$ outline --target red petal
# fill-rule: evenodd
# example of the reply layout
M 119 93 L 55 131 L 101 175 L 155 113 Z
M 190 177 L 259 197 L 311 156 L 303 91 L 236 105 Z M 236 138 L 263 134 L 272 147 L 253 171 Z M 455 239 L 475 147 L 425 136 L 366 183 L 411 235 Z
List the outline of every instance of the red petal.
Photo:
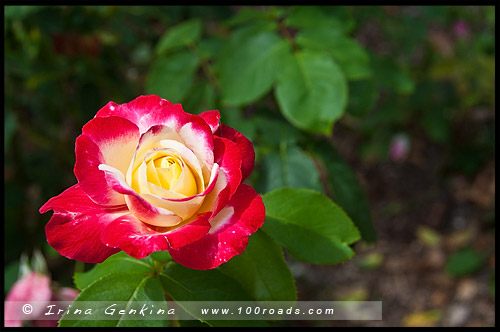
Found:
M 95 117 L 119 116 L 127 119 L 139 126 L 140 120 L 142 117 L 163 107 L 173 106 L 173 104 L 167 100 L 155 95 L 142 95 L 131 101 L 120 105 L 114 102 L 110 102 L 98 111 Z M 142 134 L 144 131 L 140 130 Z
M 254 189 L 246 185 L 242 184 L 225 208 L 220 211 L 218 215 L 210 221 L 211 225 L 211 229 L 208 234 L 199 240 L 176 250 L 172 249 L 169 252 L 174 260 L 183 265 L 190 268 L 202 270 L 212 269 L 227 261 L 236 255 L 241 254 L 247 246 L 248 237 L 258 229 L 263 224 L 265 217 L 265 208 L 261 197 L 256 193 Z
M 226 138 L 232 141 L 238 145 L 242 158 L 242 164 L 241 168 L 242 174 L 242 181 L 244 181 L 250 174 L 253 169 L 254 165 L 255 154 L 252 143 L 245 136 L 234 129 L 222 123 L 215 135 Z
M 211 111 L 206 111 L 198 115 L 204 119 L 206 123 L 211 127 L 212 133 L 215 133 L 218 128 L 219 128 L 220 114 L 218 110 L 209 110 Z
M 76 160 L 74 171 L 82 190 L 95 202 L 99 204 L 110 205 L 124 204 L 124 196 L 115 192 L 108 186 L 103 172 L 97 168 L 102 164 L 108 165 L 117 169 L 125 174 L 134 155 L 139 139 L 139 132 L 137 126 L 131 122 L 123 118 L 112 116 L 104 118 L 94 118 L 85 125 L 82 130 L 83 133 L 77 138 L 75 151 L 76 155 Z
M 237 190 L 241 182 L 241 158 L 240 151 L 237 145 L 228 139 L 214 136 L 214 152 L 215 162 L 220 165 L 219 175 L 215 187 L 211 193 L 207 195 L 203 204 L 200 209 L 200 212 L 212 211 L 212 215 L 215 216 L 226 204 Z
M 213 151 L 212 132 L 210 127 L 203 119 L 198 116 L 184 112 L 180 104 L 173 104 L 166 100 L 154 95 L 146 95 L 139 97 L 128 103 L 119 105 L 115 103 L 109 103 L 96 114 L 96 118 L 113 115 L 125 118 L 136 124 L 139 128 L 141 134 L 145 133 L 152 127 L 158 125 L 167 125 L 176 131 L 182 138 L 190 149 L 198 156 L 200 160 L 204 160 L 207 166 L 211 169 L 213 162 Z
M 101 239 L 108 246 L 118 247 L 124 251 L 129 255 L 138 259 L 143 258 L 156 251 L 163 251 L 167 250 L 171 247 L 177 247 L 191 243 L 197 240 L 207 233 L 210 228 L 210 224 L 208 221 L 209 214 L 201 214 L 195 221 L 180 228 L 171 231 L 167 231 L 163 228 L 147 225 L 136 218 L 131 214 L 127 214 L 115 220 L 104 229 Z
M 112 254 L 117 253 L 119 249 L 106 247 L 100 240 L 101 232 L 106 225 L 123 214 L 128 212 L 126 206 L 117 206 L 113 208 L 104 207 L 96 204 L 83 192 L 78 184 L 69 188 L 59 195 L 52 198 L 40 208 L 40 213 L 44 213 L 51 209 L 55 212 L 52 217 L 46 225 L 45 229 L 48 243 L 62 255 L 68 258 L 78 260 L 89 263 L 99 263 L 103 261 Z

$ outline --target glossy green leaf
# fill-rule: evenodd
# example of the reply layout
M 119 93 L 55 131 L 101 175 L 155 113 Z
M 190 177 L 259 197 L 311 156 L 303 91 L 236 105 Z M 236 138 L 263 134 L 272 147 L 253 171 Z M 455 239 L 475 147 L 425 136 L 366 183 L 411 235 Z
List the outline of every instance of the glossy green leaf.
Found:
M 187 268 L 174 262 L 169 262 L 164 270 L 160 275 L 160 280 L 164 289 L 175 301 L 247 301 L 251 299 L 236 281 L 217 270 L 196 270 Z
M 198 19 L 191 19 L 168 29 L 158 42 L 156 48 L 156 54 L 162 54 L 173 49 L 183 46 L 187 46 L 195 42 L 200 38 L 202 30 L 202 22 Z
M 343 115 L 347 102 L 347 84 L 343 73 L 334 61 L 327 54 L 307 51 L 299 51 L 286 60 L 286 65 L 278 79 L 275 95 L 281 111 L 285 118 L 298 128 L 312 132 L 326 134 L 330 134 L 335 121 Z
M 151 276 L 140 273 L 114 273 L 116 274 L 107 275 L 97 280 L 85 288 L 73 302 L 86 301 L 107 301 L 128 302 L 127 308 L 129 308 L 135 301 L 165 301 L 160 282 Z M 124 326 L 147 327 L 164 327 L 168 326 L 167 320 L 128 320 L 120 318 L 117 314 L 117 320 L 90 320 L 91 316 L 83 317 L 79 320 L 68 320 L 66 312 L 59 322 L 59 327 L 107 327 Z M 96 312 L 105 309 L 97 306 Z
M 347 79 L 352 80 L 364 79 L 371 76 L 372 72 L 369 64 L 370 59 L 368 54 L 365 50 L 355 39 L 340 35 L 337 31 L 324 27 L 314 27 L 300 31 L 296 38 L 297 44 L 306 49 L 325 51 L 332 55 L 336 62 L 344 73 Z
M 248 245 L 243 253 L 233 258 L 228 262 L 220 266 L 220 270 L 225 274 L 238 281 L 241 286 L 257 301 L 297 301 L 295 285 L 293 277 L 284 259 L 281 247 L 274 242 L 270 237 L 260 230 L 250 236 Z
M 163 288 L 174 301 L 207 301 L 250 301 L 252 300 L 246 291 L 235 280 L 216 269 L 212 270 L 195 270 L 184 267 L 174 262 L 170 262 L 159 276 Z M 206 321 L 198 312 L 189 311 L 189 308 L 184 308 L 192 316 L 212 326 L 257 326 L 262 325 L 262 322 L 255 321 L 243 322 L 236 321 L 212 320 Z
M 361 236 L 365 241 L 370 242 L 376 241 L 376 232 L 373 223 L 369 203 L 362 187 L 355 174 L 342 158 L 332 145 L 325 141 L 316 140 L 310 145 L 310 150 L 326 172 L 328 177 L 328 187 L 334 201 L 341 206 L 350 217 L 360 231 Z
M 199 64 L 199 60 L 197 56 L 189 52 L 182 52 L 158 58 L 149 71 L 146 84 L 146 94 L 155 94 L 174 103 L 181 102 L 187 94 L 192 85 L 193 77 Z
M 289 145 L 283 141 L 278 151 L 272 151 L 263 157 L 263 177 L 264 183 L 261 192 L 267 192 L 281 187 L 308 188 L 322 192 L 323 191 L 318 170 L 310 156 L 295 145 Z
M 97 280 L 105 276 L 112 274 L 124 274 L 131 273 L 144 274 L 151 273 L 154 269 L 152 260 L 148 257 L 140 260 L 131 257 L 124 252 L 120 252 L 111 256 L 102 263 L 96 265 L 89 271 L 81 273 L 75 273 L 74 280 L 76 287 L 81 291 Z
M 308 189 L 281 188 L 263 195 L 263 199 L 266 209 L 266 220 L 262 228 L 267 233 L 279 244 L 283 246 L 297 259 L 316 264 L 332 264 L 342 262 L 352 257 L 354 253 L 349 245 L 358 240 L 360 236 L 359 232 L 354 224 L 341 208 L 324 195 L 316 191 Z
M 223 61 L 220 65 L 220 83 L 222 94 L 222 100 L 224 104 L 236 106 L 247 104 L 261 97 L 268 92 L 269 92 L 274 82 L 281 67 L 280 65 L 283 57 L 289 50 L 289 44 L 284 41 L 280 36 L 272 32 L 262 32 L 251 37 L 243 43 L 238 44 Z

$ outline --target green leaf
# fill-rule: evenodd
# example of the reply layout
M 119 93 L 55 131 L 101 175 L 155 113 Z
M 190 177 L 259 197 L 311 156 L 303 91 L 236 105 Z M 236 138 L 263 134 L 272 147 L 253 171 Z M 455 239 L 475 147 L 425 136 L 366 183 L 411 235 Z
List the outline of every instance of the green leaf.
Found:
M 278 25 L 275 21 L 260 20 L 258 21 L 254 21 L 235 30 L 233 32 L 229 40 L 227 46 L 228 50 L 233 50 L 238 44 L 243 43 L 254 36 L 264 32 L 276 32 L 278 29 Z
M 321 6 L 321 8 L 328 17 L 333 18 L 337 21 L 341 23 L 342 28 L 341 28 L 344 33 L 347 33 L 353 30 L 356 25 L 356 20 L 353 14 L 353 10 L 351 7 L 343 6 L 337 6 Z
M 239 25 L 240 24 L 254 21 L 259 20 L 267 20 L 271 19 L 267 11 L 252 9 L 254 8 L 245 7 L 239 11 L 227 21 L 227 24 L 231 26 Z
M 258 139 L 261 146 L 268 146 L 274 149 L 278 149 L 282 143 L 290 144 L 295 144 L 302 132 L 288 122 L 281 119 L 277 120 L 269 117 L 257 116 L 253 119 L 256 124 L 257 129 L 259 133 Z
M 350 27 L 346 26 L 342 21 L 333 16 L 328 14 L 322 7 L 314 6 L 298 6 L 292 8 L 289 14 L 285 20 L 285 24 L 291 27 L 300 28 L 321 27 L 332 30 L 336 33 L 345 33 Z
M 352 80 L 357 80 L 364 79 L 371 76 L 372 72 L 369 63 L 370 59 L 368 54 L 362 46 L 354 39 L 341 35 L 334 30 L 323 27 L 314 27 L 302 30 L 296 37 L 297 44 L 306 49 L 313 50 L 325 51 L 332 55 L 335 60 L 344 73 L 347 79 Z
M 114 273 L 116 274 L 107 275 L 97 280 L 84 289 L 78 296 L 73 303 L 83 301 L 109 301 L 126 302 L 128 303 L 126 308 L 130 308 L 135 301 L 165 301 L 162 289 L 159 280 L 142 273 Z M 168 325 L 166 320 L 123 320 L 119 318 L 115 320 L 89 320 L 89 316 L 80 320 L 69 320 L 66 312 L 59 322 L 59 327 L 112 327 L 116 326 L 155 327 L 155 326 L 164 327 Z M 99 310 L 105 308 L 95 308 Z
M 251 301 L 251 299 L 244 289 L 233 279 L 216 269 L 212 270 L 195 270 L 184 267 L 174 262 L 170 262 L 159 276 L 163 288 L 173 300 L 178 301 L 182 304 L 182 301 Z M 189 311 L 189 308 L 184 308 L 193 317 L 212 326 L 253 325 L 262 325 L 262 322 L 255 321 L 243 322 L 237 321 L 211 320 L 207 321 L 197 312 Z
M 227 42 L 223 39 L 219 37 L 214 37 L 210 38 L 205 38 L 198 42 L 198 50 L 202 58 L 209 59 L 218 57 L 218 56 L 226 43 Z
M 355 252 L 348 246 L 358 240 L 360 236 L 356 227 L 342 209 L 324 195 L 313 190 L 307 189 L 281 188 L 263 195 L 263 199 L 266 209 L 266 220 L 262 228 L 267 233 L 279 244 L 283 246 L 297 259 L 316 264 L 332 264 L 344 261 L 352 257 Z
M 482 268 L 485 258 L 483 254 L 472 248 L 466 248 L 452 254 L 448 259 L 446 263 L 446 272 L 450 275 L 454 277 L 459 277 L 475 273 Z
M 182 46 L 187 46 L 195 42 L 200 38 L 202 30 L 202 22 L 198 19 L 191 19 L 176 26 L 169 28 L 166 32 L 160 39 L 156 47 L 156 54 L 159 55 Z
M 168 251 L 157 251 L 152 253 L 151 253 L 149 257 L 155 261 L 157 261 L 163 263 L 173 260 Z
M 293 57 L 288 58 L 287 63 L 278 79 L 275 94 L 281 111 L 285 118 L 298 128 L 317 133 L 330 134 L 335 120 L 341 117 L 347 104 L 347 85 L 344 75 L 332 59 L 326 54 L 307 51 L 300 51 L 295 53 Z
M 274 32 L 262 32 L 249 38 L 243 43 L 238 44 L 223 61 L 220 65 L 220 82 L 222 93 L 223 103 L 228 105 L 237 106 L 247 104 L 261 97 L 270 90 L 274 82 L 281 67 L 280 65 L 283 57 L 289 50 L 289 44 Z
M 333 146 L 324 140 L 316 140 L 310 145 L 310 150 L 321 164 L 328 176 L 328 187 L 334 201 L 341 206 L 350 217 L 359 230 L 362 238 L 368 242 L 376 242 L 376 234 L 371 215 L 369 203 L 362 187 L 353 171 L 345 162 Z
M 246 25 L 234 30 L 230 36 L 230 38 L 225 41 L 225 45 L 217 56 L 216 60 L 213 64 L 213 68 L 215 73 L 218 78 L 221 74 L 222 69 L 226 62 L 228 58 L 232 57 L 234 52 L 239 46 L 248 42 L 248 40 L 254 37 L 259 34 L 266 32 L 274 32 L 278 30 L 278 25 L 276 22 L 270 21 L 259 20 Z
M 220 270 L 225 274 L 239 282 L 242 287 L 258 301 L 296 301 L 297 297 L 294 280 L 292 275 L 284 259 L 282 249 L 267 235 L 260 230 L 249 237 L 248 245 L 243 253 L 233 258 L 228 262 L 220 266 Z
M 176 301 L 249 301 L 251 300 L 247 294 L 236 281 L 217 270 L 196 270 L 187 268 L 174 262 L 169 262 L 164 270 L 160 275 L 160 280 L 165 291 Z
M 110 274 L 124 274 L 131 273 L 144 274 L 151 273 L 154 268 L 151 258 L 147 257 L 140 260 L 131 257 L 124 252 L 120 252 L 111 256 L 102 263 L 96 265 L 89 271 L 81 273 L 75 273 L 74 280 L 76 287 L 81 291 L 97 280 Z
M 284 141 L 280 146 L 279 151 L 272 151 L 263 157 L 264 174 L 263 177 L 264 182 L 262 192 L 267 192 L 281 187 L 308 188 L 322 192 L 323 191 L 318 170 L 315 165 L 313 160 L 305 152 L 295 145 L 289 145 Z
M 174 103 L 183 101 L 189 90 L 192 84 L 193 77 L 199 64 L 199 58 L 191 53 L 186 51 L 158 58 L 151 68 L 148 74 L 146 86 L 146 94 L 155 94 Z

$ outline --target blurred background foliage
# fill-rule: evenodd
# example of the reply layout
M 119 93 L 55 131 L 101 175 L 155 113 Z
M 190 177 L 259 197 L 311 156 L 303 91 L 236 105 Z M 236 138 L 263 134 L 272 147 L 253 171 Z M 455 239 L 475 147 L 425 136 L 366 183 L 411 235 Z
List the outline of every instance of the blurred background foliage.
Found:
M 472 178 L 494 157 L 495 118 L 495 7 L 430 6 L 426 7 L 325 7 L 309 6 L 289 7 L 257 6 L 4 6 L 4 188 L 5 292 L 16 279 L 20 256 L 42 248 L 54 279 L 71 286 L 75 263 L 62 257 L 46 243 L 43 227 L 50 216 L 38 214 L 38 209 L 46 200 L 74 184 L 74 142 L 83 127 L 107 101 L 127 102 L 142 94 L 157 94 L 175 103 L 181 103 L 186 111 L 194 113 L 219 108 L 223 122 L 240 131 L 253 141 L 256 152 L 256 167 L 248 181 L 262 194 L 283 186 L 312 188 L 329 195 L 346 211 L 357 225 L 365 242 L 376 240 L 370 209 L 371 196 L 366 197 L 356 171 L 336 148 L 342 135 L 355 136 L 355 144 L 349 147 L 349 160 L 356 160 L 360 166 L 405 161 L 410 151 L 422 141 L 437 147 L 441 155 L 438 166 L 432 171 L 438 180 L 457 173 Z M 487 259 L 483 254 L 467 248 L 453 253 L 443 271 L 452 276 L 468 275 L 483 268 Z M 380 256 L 368 259 L 368 266 L 380 264 Z M 424 242 L 433 240 L 432 232 L 423 233 Z

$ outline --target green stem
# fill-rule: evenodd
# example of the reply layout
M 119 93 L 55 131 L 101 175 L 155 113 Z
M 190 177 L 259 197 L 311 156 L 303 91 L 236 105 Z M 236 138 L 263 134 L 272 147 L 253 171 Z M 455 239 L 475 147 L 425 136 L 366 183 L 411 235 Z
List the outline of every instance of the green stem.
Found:
M 298 48 L 296 43 L 294 39 L 290 33 L 287 28 L 284 24 L 283 21 L 279 21 L 278 23 L 278 27 L 279 31 L 284 38 L 289 42 L 293 49 L 293 50 L 297 50 Z
M 75 273 L 80 273 L 84 272 L 85 268 L 85 263 L 81 261 L 75 261 Z
M 165 263 L 163 262 L 158 261 L 154 260 L 153 262 L 154 266 L 154 275 L 157 276 L 161 273 L 163 272 Z

